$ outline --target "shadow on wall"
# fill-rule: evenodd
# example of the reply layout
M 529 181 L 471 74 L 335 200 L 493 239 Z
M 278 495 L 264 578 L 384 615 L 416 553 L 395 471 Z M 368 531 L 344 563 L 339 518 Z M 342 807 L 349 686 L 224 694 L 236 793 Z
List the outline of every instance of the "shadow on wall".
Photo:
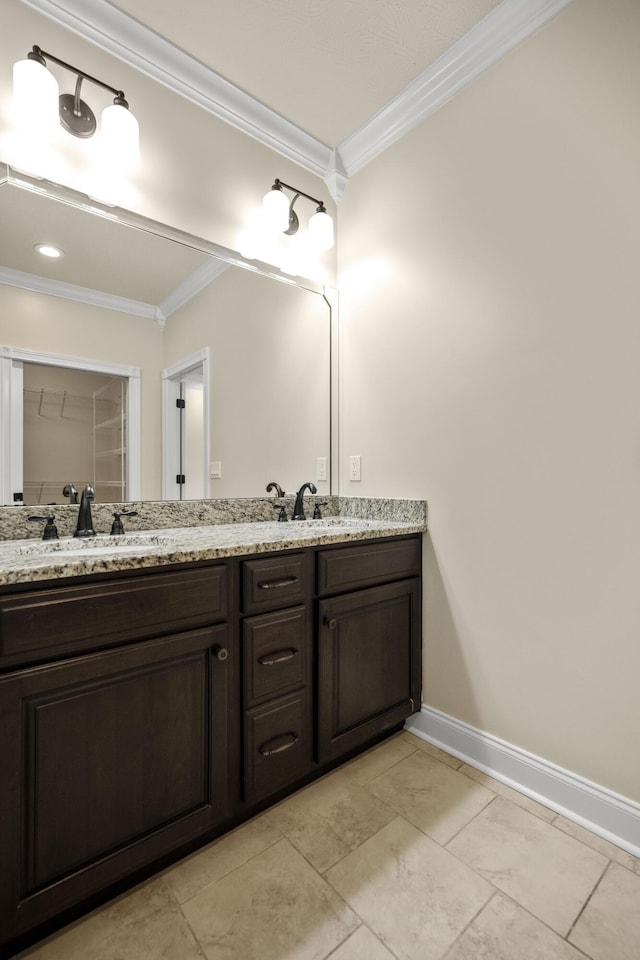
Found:
M 473 681 L 464 658 L 460 634 L 462 630 L 469 632 L 460 621 L 461 611 L 454 612 L 452 585 L 448 585 L 430 534 L 426 533 L 423 539 L 424 608 L 422 702 L 427 705 L 482 729 L 479 710 L 474 697 Z

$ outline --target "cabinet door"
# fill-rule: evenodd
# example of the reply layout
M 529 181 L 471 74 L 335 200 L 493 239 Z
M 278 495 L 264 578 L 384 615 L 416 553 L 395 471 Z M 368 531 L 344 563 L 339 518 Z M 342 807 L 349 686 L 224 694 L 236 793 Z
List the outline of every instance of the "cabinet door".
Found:
M 318 760 L 322 762 L 335 759 L 399 724 L 419 707 L 421 662 L 420 579 L 412 579 L 365 590 L 320 602 L 318 678 Z
M 219 625 L 10 674 L 0 680 L 0 861 L 4 865 L 0 892 L 0 928 L 12 938 L 209 830 L 225 813 L 227 801 L 227 717 L 230 664 L 225 660 L 227 628 Z

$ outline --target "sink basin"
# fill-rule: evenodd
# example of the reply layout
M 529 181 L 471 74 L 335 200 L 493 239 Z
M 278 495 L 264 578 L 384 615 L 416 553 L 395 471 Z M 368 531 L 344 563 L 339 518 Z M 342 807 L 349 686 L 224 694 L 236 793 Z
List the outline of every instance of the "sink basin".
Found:
M 310 519 L 302 521 L 292 521 L 296 527 L 313 529 L 318 527 L 318 529 L 327 527 L 336 528 L 340 528 L 359 525 L 363 522 L 357 518 L 341 517 L 325 517 L 318 519 Z
M 134 554 L 156 546 L 169 546 L 174 542 L 172 538 L 157 534 L 133 533 L 119 536 L 111 536 L 105 535 L 86 538 L 66 538 L 48 541 L 33 541 L 18 550 L 20 556 L 60 555 L 61 559 L 65 557 L 85 557 L 109 554 L 119 555 L 124 554 Z

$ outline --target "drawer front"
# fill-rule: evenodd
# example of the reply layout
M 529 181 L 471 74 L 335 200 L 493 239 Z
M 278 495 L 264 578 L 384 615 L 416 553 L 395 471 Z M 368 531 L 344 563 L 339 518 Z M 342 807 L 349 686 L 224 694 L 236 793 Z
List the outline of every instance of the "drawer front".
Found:
M 308 696 L 304 690 L 245 713 L 245 800 L 251 803 L 273 794 L 283 787 L 306 774 L 311 767 L 311 744 Z
M 419 536 L 384 542 L 367 542 L 361 545 L 318 550 L 318 595 L 323 596 L 375 585 L 394 580 L 418 576 L 421 569 L 421 545 Z
M 245 619 L 243 624 L 244 682 L 244 707 L 251 707 L 268 698 L 306 684 L 308 675 L 310 636 L 308 611 L 301 606 Z
M 282 608 L 304 602 L 309 591 L 308 556 L 303 553 L 296 553 L 288 556 L 246 561 L 242 565 L 243 607 L 244 613 L 258 613 L 263 611 Z
M 43 658 L 94 649 L 113 643 L 149 637 L 207 624 L 225 619 L 228 611 L 228 574 L 226 564 L 180 571 L 147 574 L 136 577 L 0 596 L 0 653 L 4 666 L 32 662 Z

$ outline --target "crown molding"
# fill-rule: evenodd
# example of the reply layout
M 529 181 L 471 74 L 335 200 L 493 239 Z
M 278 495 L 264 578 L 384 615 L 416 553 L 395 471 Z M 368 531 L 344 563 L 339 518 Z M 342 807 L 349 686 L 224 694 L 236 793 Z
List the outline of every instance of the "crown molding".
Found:
M 103 0 L 20 0 L 26 5 L 45 15 L 243 132 L 323 179 L 336 203 L 341 198 L 350 177 L 406 134 L 490 66 L 568 6 L 573 0 L 505 0 L 393 99 L 336 147 L 329 147 L 146 27 Z
M 216 279 L 229 268 L 230 264 L 220 260 L 211 259 L 205 262 L 195 270 L 168 295 L 159 305 L 159 310 L 166 320 L 191 299 Z
M 338 148 L 346 174 L 350 177 L 410 131 L 485 70 L 567 7 L 573 0 L 505 0 L 392 100 L 343 141 Z
M 331 148 L 234 85 L 151 30 L 103 0 L 21 0 L 28 6 L 57 22 L 155 80 L 318 176 L 324 176 L 331 162 Z
M 39 293 L 47 294 L 58 298 L 87 304 L 104 308 L 145 319 L 152 319 L 162 327 L 166 319 L 159 308 L 154 305 L 88 288 L 74 284 L 43 277 L 26 272 L 0 266 L 0 283 Z

